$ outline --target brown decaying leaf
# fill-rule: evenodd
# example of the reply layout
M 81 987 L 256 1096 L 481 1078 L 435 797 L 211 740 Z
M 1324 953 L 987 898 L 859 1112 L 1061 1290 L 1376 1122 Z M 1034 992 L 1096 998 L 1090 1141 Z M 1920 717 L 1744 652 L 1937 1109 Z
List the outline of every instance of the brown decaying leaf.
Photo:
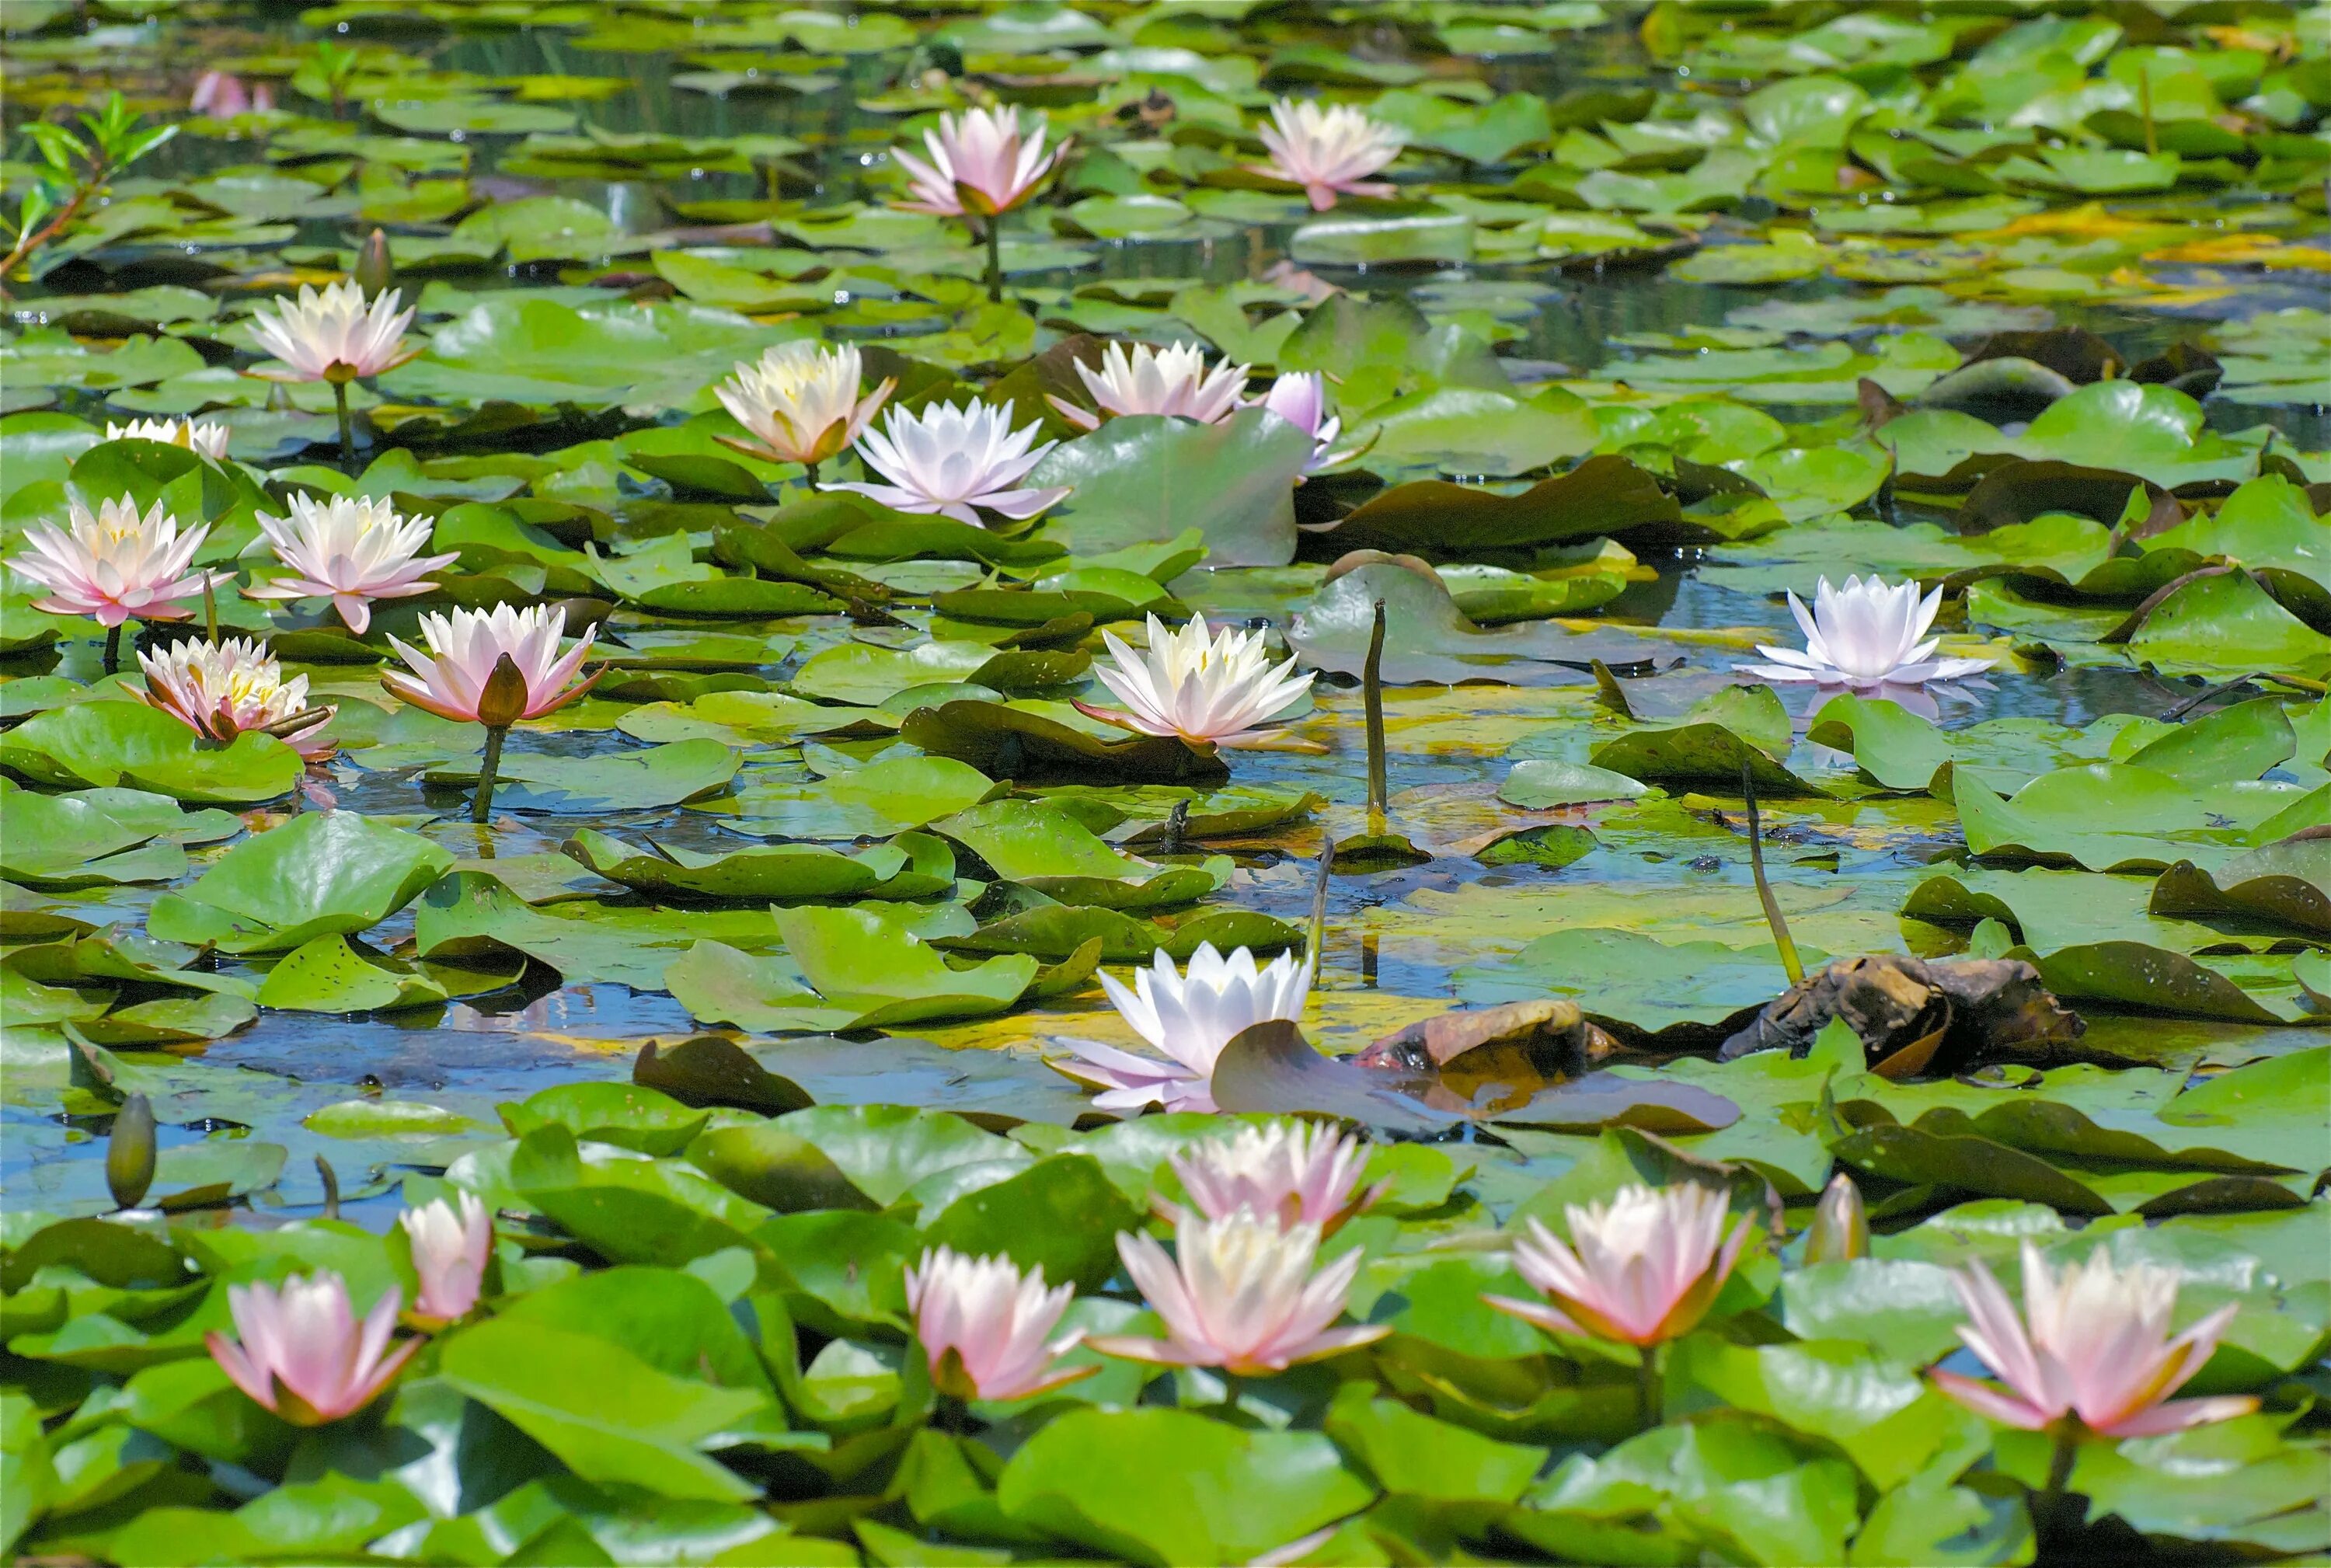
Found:
M 1826 1023 L 1841 1017 L 1861 1037 L 1872 1071 L 1898 1080 L 1923 1073 L 1954 1071 L 1989 1061 L 2045 1060 L 2079 1039 L 2086 1025 L 2045 990 L 2033 965 L 2019 960 L 1962 960 L 1927 962 L 1903 955 L 1877 955 L 1834 961 L 1784 993 L 1721 1047 L 1726 1060 L 1772 1048 L 1803 1056 Z

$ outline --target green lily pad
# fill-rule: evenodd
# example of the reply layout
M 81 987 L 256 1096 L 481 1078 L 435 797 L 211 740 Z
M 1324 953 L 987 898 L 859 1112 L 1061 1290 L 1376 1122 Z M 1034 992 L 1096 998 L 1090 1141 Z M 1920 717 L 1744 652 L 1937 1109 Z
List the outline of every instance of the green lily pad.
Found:
M 357 813 L 308 813 L 240 843 L 184 890 L 156 901 L 150 924 L 157 937 L 213 945 L 233 953 L 285 952 L 321 937 L 362 933 L 404 908 L 452 867 L 452 853 L 417 835 L 385 826 Z

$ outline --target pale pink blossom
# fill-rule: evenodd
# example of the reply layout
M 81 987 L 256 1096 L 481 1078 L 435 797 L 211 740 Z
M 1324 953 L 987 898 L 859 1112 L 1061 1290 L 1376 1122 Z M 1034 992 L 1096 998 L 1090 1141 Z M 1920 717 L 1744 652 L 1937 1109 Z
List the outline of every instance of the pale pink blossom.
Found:
M 1256 1023 L 1272 1020 L 1299 1021 L 1313 977 L 1312 965 L 1284 953 L 1260 970 L 1251 949 L 1239 947 L 1226 959 L 1209 943 L 1202 943 L 1191 957 L 1185 977 L 1163 949 L 1156 950 L 1151 969 L 1137 969 L 1131 989 L 1104 973 L 1099 976 L 1104 989 L 1127 1024 L 1169 1059 L 1160 1062 L 1095 1041 L 1066 1040 L 1073 1058 L 1052 1064 L 1069 1077 L 1103 1087 L 1094 1107 L 1108 1111 L 1137 1111 L 1154 1101 L 1167 1110 L 1213 1111 L 1212 1076 L 1215 1062 L 1231 1040 Z
M 259 513 L 256 519 L 276 556 L 292 574 L 247 589 L 246 597 L 265 601 L 328 596 L 348 630 L 359 635 L 368 629 L 371 600 L 420 595 L 437 585 L 424 575 L 457 563 L 458 552 L 420 557 L 433 533 L 433 520 L 425 516 L 401 518 L 386 498 L 338 496 L 321 501 L 303 491 L 290 496 L 288 518 Z
M 408 1235 L 410 1256 L 421 1287 L 414 1307 L 417 1316 L 442 1324 L 466 1316 L 478 1301 L 492 1241 L 492 1221 L 489 1211 L 474 1194 L 462 1191 L 455 1202 L 441 1198 L 404 1213 L 399 1220 Z
M 1255 171 L 1303 186 L 1312 207 L 1318 212 L 1332 209 L 1340 195 L 1390 195 L 1395 188 L 1387 183 L 1365 179 L 1397 158 L 1403 145 L 1400 132 L 1349 105 L 1320 106 L 1315 102 L 1281 100 L 1271 108 L 1273 124 L 1258 133 L 1271 159 Z
M 313 761 L 331 754 L 336 746 L 322 734 L 334 710 L 316 708 L 312 720 L 290 728 L 277 727 L 310 710 L 305 675 L 284 680 L 278 662 L 262 644 L 251 640 L 231 639 L 221 644 L 192 640 L 181 641 L 156 653 L 140 651 L 138 657 L 147 682 L 146 700 L 209 738 L 228 742 L 245 730 L 268 730 Z
M 1102 634 L 1110 661 L 1095 668 L 1093 675 L 1127 705 L 1127 711 L 1076 703 L 1089 717 L 1146 735 L 1178 737 L 1194 746 L 1241 746 L 1260 738 L 1259 726 L 1300 699 L 1311 689 L 1314 674 L 1293 675 L 1294 658 L 1272 666 L 1262 631 L 1240 632 L 1227 626 L 1215 632 L 1200 615 L 1170 632 L 1154 613 L 1146 619 L 1147 648 L 1137 651 L 1107 630 Z
M 248 88 L 233 73 L 214 70 L 204 72 L 198 79 L 188 101 L 189 111 L 215 119 L 230 119 L 247 112 L 268 112 L 275 108 L 274 88 L 271 82 L 261 81 Z
M 1566 1246 L 1533 1216 L 1514 1253 L 1521 1277 L 1553 1303 L 1485 1295 L 1489 1305 L 1552 1332 L 1595 1337 L 1648 1348 L 1688 1334 L 1705 1316 L 1749 1239 L 1752 1222 L 1745 1216 L 1727 1235 L 1727 1199 L 1716 1189 L 1683 1183 L 1660 1188 L 1635 1185 L 1622 1189 L 1607 1203 L 1565 1209 L 1574 1244 Z
M 899 204 L 907 209 L 947 217 L 990 217 L 1024 204 L 1068 148 L 1065 142 L 1046 153 L 1047 127 L 1041 118 L 1023 137 L 1016 107 L 1006 106 L 993 109 L 974 107 L 958 115 L 942 114 L 938 127 L 923 134 L 928 162 L 897 147 L 892 155 L 909 177 L 910 199 Z
M 854 481 L 824 485 L 823 489 L 857 491 L 901 512 L 941 515 L 977 526 L 983 508 L 1015 520 L 1030 518 L 1065 498 L 1070 488 L 1016 489 L 1057 442 L 1031 447 L 1042 426 L 1033 423 L 1013 430 L 1013 404 L 1008 401 L 999 407 L 974 400 L 961 407 L 936 403 L 918 412 L 892 408 L 880 429 L 867 429 L 857 442 L 861 460 L 892 483 Z
M 756 364 L 737 363 L 731 378 L 714 387 L 717 399 L 749 434 L 750 441 L 717 438 L 736 450 L 767 461 L 815 465 L 852 446 L 896 387 L 896 378 L 887 378 L 871 393 L 861 397 L 861 358 L 855 346 L 829 349 L 805 339 L 771 347 Z
M 280 297 L 252 312 L 251 336 L 285 368 L 259 367 L 250 374 L 277 380 L 343 382 L 376 375 L 414 358 L 420 350 L 403 350 L 403 336 L 415 316 L 414 309 L 397 310 L 401 290 L 392 289 L 381 293 L 367 306 L 362 286 L 351 280 L 319 290 L 303 284 L 296 299 Z
M 1922 598 L 1914 579 L 1890 586 L 1874 573 L 1867 580 L 1849 575 L 1842 588 L 1833 588 L 1825 575 L 1819 580 L 1812 612 L 1790 591 L 1787 603 L 1808 642 L 1803 651 L 1763 644 L 1757 649 L 1771 663 L 1734 665 L 1736 670 L 1770 680 L 1890 692 L 1889 689 L 1914 689 L 1930 681 L 1946 681 L 1991 669 L 1993 660 L 1967 658 L 1933 658 L 1940 640 L 1924 636 L 1938 613 L 1943 592 L 1939 586 Z
M 1206 1139 L 1168 1157 L 1193 1206 L 1206 1218 L 1218 1220 L 1244 1209 L 1286 1227 L 1308 1223 L 1329 1234 L 1381 1194 L 1383 1186 L 1362 1190 L 1358 1184 L 1368 1157 L 1365 1144 L 1323 1124 L 1275 1122 L 1261 1126 L 1246 1125 L 1229 1139 Z
M 401 1297 L 392 1286 L 360 1324 L 355 1319 L 345 1283 L 338 1273 L 319 1272 L 309 1278 L 290 1277 L 279 1290 L 262 1283 L 228 1287 L 228 1301 L 239 1344 L 213 1330 L 205 1336 L 208 1350 L 224 1372 L 253 1400 L 294 1425 L 311 1426 L 337 1421 L 365 1407 L 384 1389 L 419 1346 L 419 1339 L 388 1349 Z
M 558 651 L 566 623 L 564 608 L 535 606 L 521 610 L 504 603 L 484 612 L 456 608 L 449 616 L 430 613 L 420 616 L 420 630 L 429 651 L 425 655 L 392 635 L 388 641 L 413 671 L 387 671 L 380 679 L 392 694 L 443 717 L 481 723 L 480 706 L 499 660 L 507 654 L 525 680 L 525 703 L 519 718 L 536 718 L 582 695 L 598 678 L 595 675 L 577 683 L 574 679 L 592 644 L 596 628 L 590 629 L 564 656 Z
M 1023 1399 L 1059 1387 L 1099 1370 L 1095 1365 L 1061 1369 L 1056 1363 L 1080 1342 L 1078 1331 L 1048 1341 L 1076 1294 L 1071 1284 L 1047 1290 L 1041 1267 L 1023 1274 L 1006 1256 L 966 1257 L 944 1247 L 925 1252 L 918 1265 L 906 1270 L 907 1299 L 936 1389 L 955 1398 L 1001 1402 Z
M 1167 1364 L 1217 1367 L 1238 1375 L 1265 1375 L 1382 1339 L 1392 1331 L 1385 1326 L 1332 1326 L 1341 1316 L 1364 1255 L 1356 1248 L 1314 1271 L 1321 1231 L 1310 1223 L 1286 1227 L 1244 1209 L 1222 1219 L 1185 1221 L 1176 1227 L 1176 1259 L 1148 1235 L 1120 1231 L 1117 1245 L 1127 1273 L 1165 1324 L 1166 1339 L 1098 1335 L 1089 1342 L 1106 1354 Z
M 1205 424 L 1228 418 L 1238 410 L 1250 366 L 1222 362 L 1209 370 L 1203 351 L 1192 345 L 1173 345 L 1160 350 L 1144 343 L 1130 347 L 1113 342 L 1105 346 L 1099 371 L 1079 361 L 1073 366 L 1100 411 L 1097 413 L 1052 394 L 1047 400 L 1068 422 L 1088 431 L 1098 428 L 1102 415 L 1158 414 L 1188 418 Z
M 1342 428 L 1340 418 L 1327 413 L 1324 376 L 1317 372 L 1282 373 L 1255 406 L 1263 407 L 1311 436 L 1314 448 L 1302 470 L 1307 476 L 1355 459 L 1370 444 L 1342 451 L 1334 450 Z
M 2248 1413 L 2259 1403 L 2249 1395 L 2174 1400 L 2168 1398 L 2204 1365 L 2238 1308 L 2229 1303 L 2174 1337 L 2168 1332 L 2181 1278 L 2176 1271 L 2143 1264 L 2116 1270 L 2107 1248 L 2098 1247 L 2082 1264 L 2055 1276 L 2032 1241 L 2021 1247 L 2025 1305 L 2022 1319 L 1988 1269 L 1976 1260 L 1952 1279 L 1972 1321 L 1957 1331 L 1967 1346 L 2006 1384 L 2005 1388 L 1936 1369 L 1928 1373 L 1940 1392 L 1982 1415 L 2012 1427 L 2035 1430 L 2057 1429 L 2069 1420 L 2090 1433 L 2115 1439 L 2157 1435 Z
M 25 529 L 26 550 L 9 563 L 17 572 L 50 591 L 34 607 L 49 613 L 91 616 L 109 631 L 133 618 L 148 622 L 181 620 L 192 613 L 185 602 L 201 595 L 207 574 L 188 569 L 209 528 L 204 524 L 182 533 L 159 499 L 141 517 L 134 496 L 102 502 L 93 515 L 77 497 L 68 497 L 69 531 L 37 523 Z
M 126 439 L 144 440 L 186 448 L 214 461 L 224 459 L 231 435 L 230 427 L 222 422 L 173 419 L 138 419 L 122 425 L 108 421 L 104 439 L 109 442 Z

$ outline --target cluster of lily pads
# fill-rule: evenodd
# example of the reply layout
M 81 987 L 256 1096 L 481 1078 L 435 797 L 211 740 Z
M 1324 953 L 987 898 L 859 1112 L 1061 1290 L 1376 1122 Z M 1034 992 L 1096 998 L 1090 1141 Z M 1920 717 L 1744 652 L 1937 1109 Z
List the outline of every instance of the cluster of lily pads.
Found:
M 2011 1563 L 2324 1552 L 2331 989 L 2331 314 L 2323 309 L 2331 50 L 2314 9 L 1442 4 L 863 6 L 348 0 L 300 12 L 14 0 L 0 376 L 0 1545 L 119 1562 L 1246 1562 Z

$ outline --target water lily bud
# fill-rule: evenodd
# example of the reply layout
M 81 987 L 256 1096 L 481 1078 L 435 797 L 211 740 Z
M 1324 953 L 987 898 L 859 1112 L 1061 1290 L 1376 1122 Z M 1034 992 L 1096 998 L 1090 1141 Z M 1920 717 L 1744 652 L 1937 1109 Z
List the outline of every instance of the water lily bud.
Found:
M 387 239 L 384 230 L 376 227 L 363 245 L 350 276 L 367 300 L 376 298 L 388 288 L 392 273 Z
M 478 721 L 490 728 L 505 728 L 524 717 L 528 704 L 528 685 L 524 675 L 509 653 L 501 652 L 485 683 L 478 705 Z
M 142 1094 L 130 1095 L 114 1117 L 105 1164 L 108 1186 L 119 1208 L 127 1209 L 137 1207 L 148 1192 L 157 1168 L 157 1123 L 148 1099 Z
M 1840 1172 L 1824 1191 L 1805 1239 L 1804 1259 L 1806 1264 L 1848 1260 L 1870 1256 L 1870 1238 L 1864 1203 L 1860 1192 L 1849 1175 Z

